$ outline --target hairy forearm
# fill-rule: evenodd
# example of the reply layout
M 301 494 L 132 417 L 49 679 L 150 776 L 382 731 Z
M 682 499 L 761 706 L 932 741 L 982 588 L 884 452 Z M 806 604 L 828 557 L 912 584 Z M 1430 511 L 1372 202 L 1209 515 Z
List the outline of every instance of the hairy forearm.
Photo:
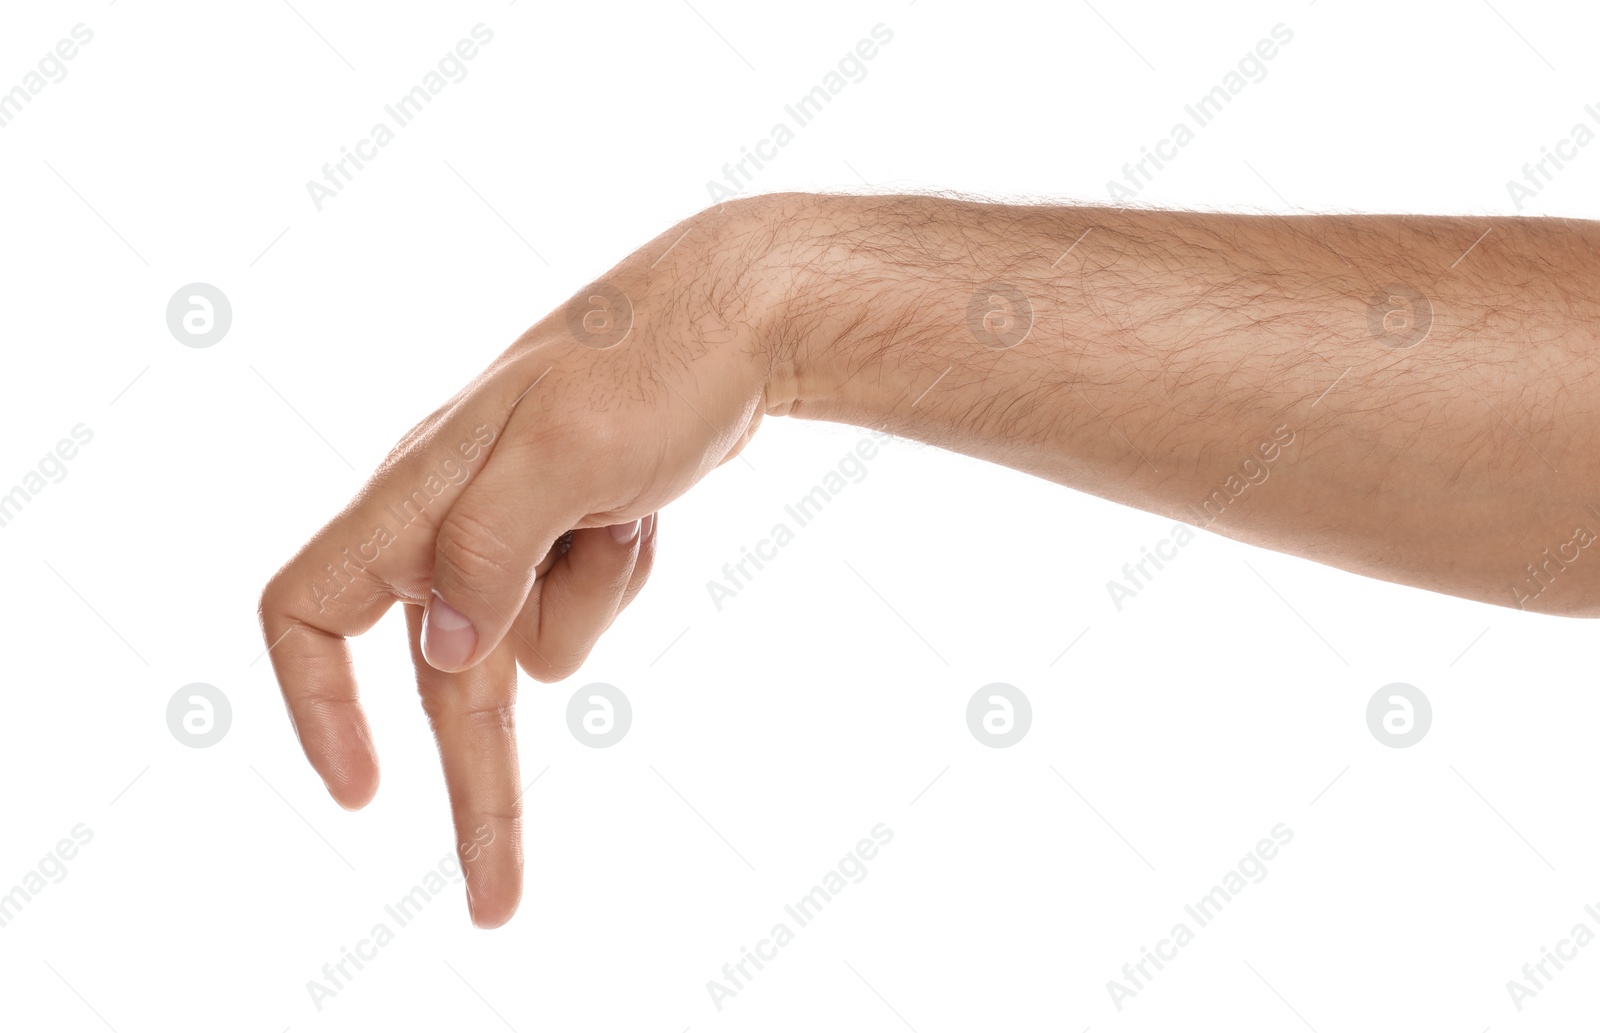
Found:
M 857 198 L 786 195 L 767 201 L 781 216 L 791 290 L 776 328 L 769 411 L 883 428 L 1237 538 L 1384 579 L 1504 605 L 1565 614 L 1600 615 L 1600 472 L 1600 224 L 1572 221 L 1383 216 L 1251 216 L 1074 207 L 989 205 L 922 197 Z

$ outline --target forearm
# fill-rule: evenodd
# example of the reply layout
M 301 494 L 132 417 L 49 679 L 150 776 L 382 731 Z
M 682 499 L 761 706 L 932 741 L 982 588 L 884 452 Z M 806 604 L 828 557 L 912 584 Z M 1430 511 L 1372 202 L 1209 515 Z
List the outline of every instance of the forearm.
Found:
M 1600 387 L 1600 223 L 1403 217 L 1269 217 L 1067 207 L 981 205 L 923 197 L 788 197 L 776 201 L 803 232 L 787 234 L 794 289 L 778 332 L 781 366 L 768 397 L 772 412 L 874 426 L 1003 464 L 1233 537 L 1381 578 L 1505 605 L 1573 614 L 1600 614 L 1600 551 L 1586 548 L 1600 526 L 1600 427 L 1592 394 Z M 1385 324 L 1372 302 L 1400 284 L 1427 297 L 1432 321 L 1420 342 L 1399 312 Z

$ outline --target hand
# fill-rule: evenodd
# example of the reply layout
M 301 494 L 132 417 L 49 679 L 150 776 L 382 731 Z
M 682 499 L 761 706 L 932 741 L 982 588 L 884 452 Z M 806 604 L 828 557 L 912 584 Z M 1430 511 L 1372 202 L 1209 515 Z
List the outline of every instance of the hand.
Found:
M 459 832 L 474 845 L 466 882 L 479 925 L 505 922 L 520 895 L 517 775 L 511 718 L 516 664 L 543 681 L 570 675 L 645 578 L 658 534 L 630 529 L 743 448 L 764 415 L 782 414 L 872 427 L 1008 466 L 1179 520 L 1204 510 L 1213 531 L 1376 577 L 1542 612 L 1600 615 L 1600 566 L 1573 563 L 1592 535 L 1588 489 L 1600 475 L 1593 421 L 1571 385 L 1600 375 L 1592 328 L 1600 323 L 1594 283 L 1600 224 L 1521 219 L 1495 220 L 1493 252 L 1459 262 L 1487 232 L 1473 219 L 1372 216 L 1278 217 L 974 203 L 941 198 L 778 195 L 728 203 L 668 231 L 524 335 L 485 374 L 407 435 L 361 494 L 275 577 L 262 599 L 263 630 L 307 755 L 341 804 L 358 808 L 374 795 L 378 771 L 343 639 L 367 630 L 396 599 L 409 604 L 420 688 L 438 734 Z M 1269 489 L 1243 463 L 1281 430 L 1314 444 L 1277 466 Z M 1389 334 L 1383 301 L 1413 294 L 1424 337 Z M 571 551 L 551 550 L 572 529 Z
M 783 222 L 770 200 L 732 203 L 692 218 L 644 247 L 516 340 L 482 375 L 407 433 L 355 498 L 276 574 L 261 596 L 261 625 L 301 745 L 334 799 L 351 810 L 370 802 L 378 785 L 378 760 L 361 706 L 346 637 L 366 632 L 396 602 L 405 603 L 418 687 L 441 751 L 473 921 L 482 927 L 498 927 L 515 912 L 521 893 L 521 802 L 513 716 L 517 666 L 542 682 L 569 677 L 646 580 L 657 548 L 656 512 L 746 445 L 768 408 L 767 386 L 782 363 L 771 321 L 786 277 L 764 275 L 782 256 L 775 246 Z

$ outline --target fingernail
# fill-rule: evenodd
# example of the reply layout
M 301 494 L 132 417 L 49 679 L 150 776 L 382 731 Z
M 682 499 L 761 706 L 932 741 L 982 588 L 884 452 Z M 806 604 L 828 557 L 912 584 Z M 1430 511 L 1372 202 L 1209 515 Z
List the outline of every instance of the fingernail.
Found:
M 642 537 L 647 540 L 653 536 L 655 527 L 656 513 L 651 513 L 642 519 Z
M 436 590 L 427 609 L 422 644 L 425 659 L 434 667 L 443 670 L 459 669 L 470 660 L 477 643 L 477 634 L 469 618 L 447 604 Z
M 640 521 L 636 520 L 624 524 L 610 525 L 610 530 L 614 540 L 621 544 L 626 544 L 633 541 L 640 529 Z

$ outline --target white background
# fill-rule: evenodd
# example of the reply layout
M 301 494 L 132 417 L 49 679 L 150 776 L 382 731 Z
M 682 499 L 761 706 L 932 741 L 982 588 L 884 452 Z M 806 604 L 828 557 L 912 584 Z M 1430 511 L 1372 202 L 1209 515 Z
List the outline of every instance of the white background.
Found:
M 761 174 L 753 190 L 927 190 L 1091 202 L 1281 21 L 1294 39 L 1138 200 L 1208 210 L 1513 213 L 1506 183 L 1585 118 L 1596 16 L 1571 4 L 1484 3 L 984 4 L 543 4 L 125 3 L 8 4 L 0 34 L 0 89 L 10 89 L 80 22 L 95 38 L 0 134 L 0 341 L 4 349 L 0 492 L 11 489 L 79 422 L 95 438 L 0 536 L 9 675 L 0 735 L 0 893 L 21 882 L 78 822 L 94 839 L 0 933 L 0 1026 L 34 1030 L 588 1029 L 1131 1030 L 1566 1030 L 1596 1011 L 1600 945 L 1587 948 L 1518 1012 L 1505 986 L 1598 903 L 1592 627 L 1391 586 L 1203 534 L 1119 612 L 1105 586 L 1172 524 L 1025 476 L 899 440 L 720 612 L 705 588 L 861 438 L 854 428 L 770 421 L 746 453 L 662 513 L 654 579 L 576 677 L 555 686 L 523 681 L 520 714 L 530 867 L 521 913 L 499 932 L 475 931 L 454 885 L 318 1011 L 306 989 L 453 848 L 443 783 L 410 675 L 398 611 L 356 645 L 385 780 L 369 809 L 347 814 L 329 800 L 295 744 L 257 635 L 254 602 L 271 572 L 353 493 L 395 440 L 525 328 L 633 248 L 708 202 L 707 186 L 881 21 L 894 40 Z M 319 213 L 304 188 L 481 21 L 495 38 L 429 108 Z M 1106 988 L 1279 822 L 1295 837 L 1233 903 L 1120 1011 Z M 720 1012 L 705 988 L 880 821 L 895 839 Z M 620 686 L 635 707 L 632 731 L 609 750 L 578 744 L 563 719 L 569 696 L 594 680 Z M 190 749 L 167 730 L 167 700 L 189 682 L 213 683 L 232 700 L 233 727 L 218 746 Z M 214 348 L 180 346 L 163 317 L 174 290 L 201 280 L 232 299 L 234 326 Z M 992 750 L 967 731 L 967 699 L 997 680 L 1029 695 L 1034 725 L 1018 746 Z M 1393 750 L 1367 730 L 1367 699 L 1396 680 L 1428 694 L 1435 723 L 1419 745 Z M 1590 148 L 1524 210 L 1593 217 L 1600 148 Z

